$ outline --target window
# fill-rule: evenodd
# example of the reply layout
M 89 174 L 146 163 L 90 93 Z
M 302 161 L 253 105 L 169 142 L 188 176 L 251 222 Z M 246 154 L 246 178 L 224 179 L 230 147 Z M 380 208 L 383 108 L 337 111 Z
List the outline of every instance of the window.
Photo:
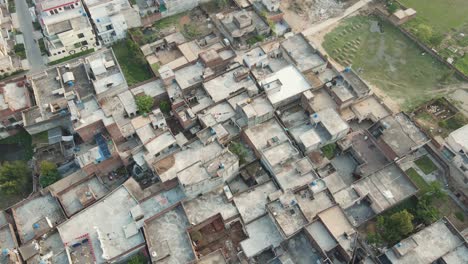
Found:
M 112 25 L 107 25 L 106 28 L 106 30 L 110 30 L 114 28 L 113 27 Z
M 61 54 L 61 51 L 58 51 L 58 54 Z
M 81 45 L 84 46 L 88 45 L 88 42 L 87 41 L 83 41 L 82 40 Z
M 78 38 L 84 38 L 84 34 L 82 33 L 80 33 L 76 36 L 78 36 Z
M 11 117 L 9 118 L 8 119 L 10 123 L 15 123 L 16 121 L 17 120 L 13 117 Z

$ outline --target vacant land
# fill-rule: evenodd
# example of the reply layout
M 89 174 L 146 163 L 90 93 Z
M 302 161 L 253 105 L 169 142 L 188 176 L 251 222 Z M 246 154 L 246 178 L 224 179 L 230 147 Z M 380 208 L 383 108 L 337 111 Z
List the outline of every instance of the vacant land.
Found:
M 407 7 L 411 7 L 417 11 L 417 18 L 423 21 L 437 31 L 444 32 L 455 29 L 468 22 L 468 6 L 466 0 L 400 0 L 401 3 Z
M 325 36 L 323 46 L 327 53 L 339 63 L 345 66 L 350 66 L 372 84 L 376 86 L 401 105 L 405 111 L 413 108 L 421 103 L 441 94 L 440 90 L 444 85 L 458 82 L 449 69 L 444 65 L 429 55 L 424 53 L 416 44 L 400 32 L 397 28 L 385 21 L 373 16 L 355 16 L 344 21 L 336 28 Z
M 409 30 L 422 41 L 428 45 L 437 49 L 442 56 L 446 58 L 450 58 L 454 59 L 454 65 L 463 72 L 468 75 L 468 56 L 458 52 L 468 47 L 468 5 L 466 0 L 431 0 L 429 5 L 427 0 L 399 0 L 407 7 L 411 7 L 417 11 L 417 17 L 404 24 L 404 27 Z M 426 30 L 422 30 L 423 26 Z
M 152 75 L 146 62 L 137 44 L 129 39 L 126 39 L 119 42 L 112 46 L 114 52 L 120 65 L 129 86 L 131 86 L 140 82 L 150 79 Z

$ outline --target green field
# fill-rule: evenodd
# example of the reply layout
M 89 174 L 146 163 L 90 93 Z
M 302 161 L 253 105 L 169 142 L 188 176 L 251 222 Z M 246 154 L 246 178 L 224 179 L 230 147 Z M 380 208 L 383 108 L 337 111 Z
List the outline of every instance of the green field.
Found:
M 423 21 L 427 24 L 431 26 L 436 30 L 442 32 L 446 32 L 452 29 L 455 29 L 461 26 L 465 23 L 468 23 L 468 2 L 465 0 L 398 0 L 407 7 L 411 7 L 417 11 L 417 18 Z
M 441 94 L 434 91 L 441 88 L 446 84 L 456 83 L 458 81 L 452 75 L 450 69 L 428 54 L 424 53 L 412 40 L 408 38 L 395 27 L 389 23 L 373 16 L 356 16 L 346 20 L 331 32 L 326 35 L 323 45 L 328 54 L 343 66 L 350 66 L 367 81 L 375 85 L 401 105 L 404 110 L 410 110 L 421 103 Z
M 153 77 L 150 71 L 146 61 L 138 46 L 131 40 L 127 38 L 118 42 L 112 46 L 113 50 L 127 81 L 128 85 L 131 86 L 149 79 Z

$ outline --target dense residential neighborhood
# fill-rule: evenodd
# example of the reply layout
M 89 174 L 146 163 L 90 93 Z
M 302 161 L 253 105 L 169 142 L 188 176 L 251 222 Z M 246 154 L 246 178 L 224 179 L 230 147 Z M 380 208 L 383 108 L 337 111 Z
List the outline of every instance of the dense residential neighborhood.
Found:
M 406 264 L 468 264 L 468 3 L 463 0 L 307 0 L 0 0 L 0 264 L 156 263 L 175 264 Z

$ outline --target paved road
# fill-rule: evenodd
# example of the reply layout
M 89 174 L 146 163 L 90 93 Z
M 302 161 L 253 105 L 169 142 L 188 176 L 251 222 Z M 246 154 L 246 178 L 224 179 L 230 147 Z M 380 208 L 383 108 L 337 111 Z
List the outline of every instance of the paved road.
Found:
M 323 22 L 306 29 L 302 32 L 305 36 L 308 36 L 321 31 L 331 26 L 336 23 L 337 23 L 351 14 L 357 11 L 368 4 L 368 3 L 372 1 L 373 0 L 361 0 L 356 3 L 345 10 L 342 15 L 334 18 L 329 19 Z
M 29 62 L 30 66 L 30 72 L 34 72 L 45 68 L 46 66 L 42 57 L 41 52 L 38 45 L 34 40 L 34 29 L 32 23 L 32 19 L 29 12 L 27 4 L 25 0 L 15 0 L 16 8 L 17 13 L 20 26 L 20 29 L 23 34 L 24 39 L 27 58 Z

